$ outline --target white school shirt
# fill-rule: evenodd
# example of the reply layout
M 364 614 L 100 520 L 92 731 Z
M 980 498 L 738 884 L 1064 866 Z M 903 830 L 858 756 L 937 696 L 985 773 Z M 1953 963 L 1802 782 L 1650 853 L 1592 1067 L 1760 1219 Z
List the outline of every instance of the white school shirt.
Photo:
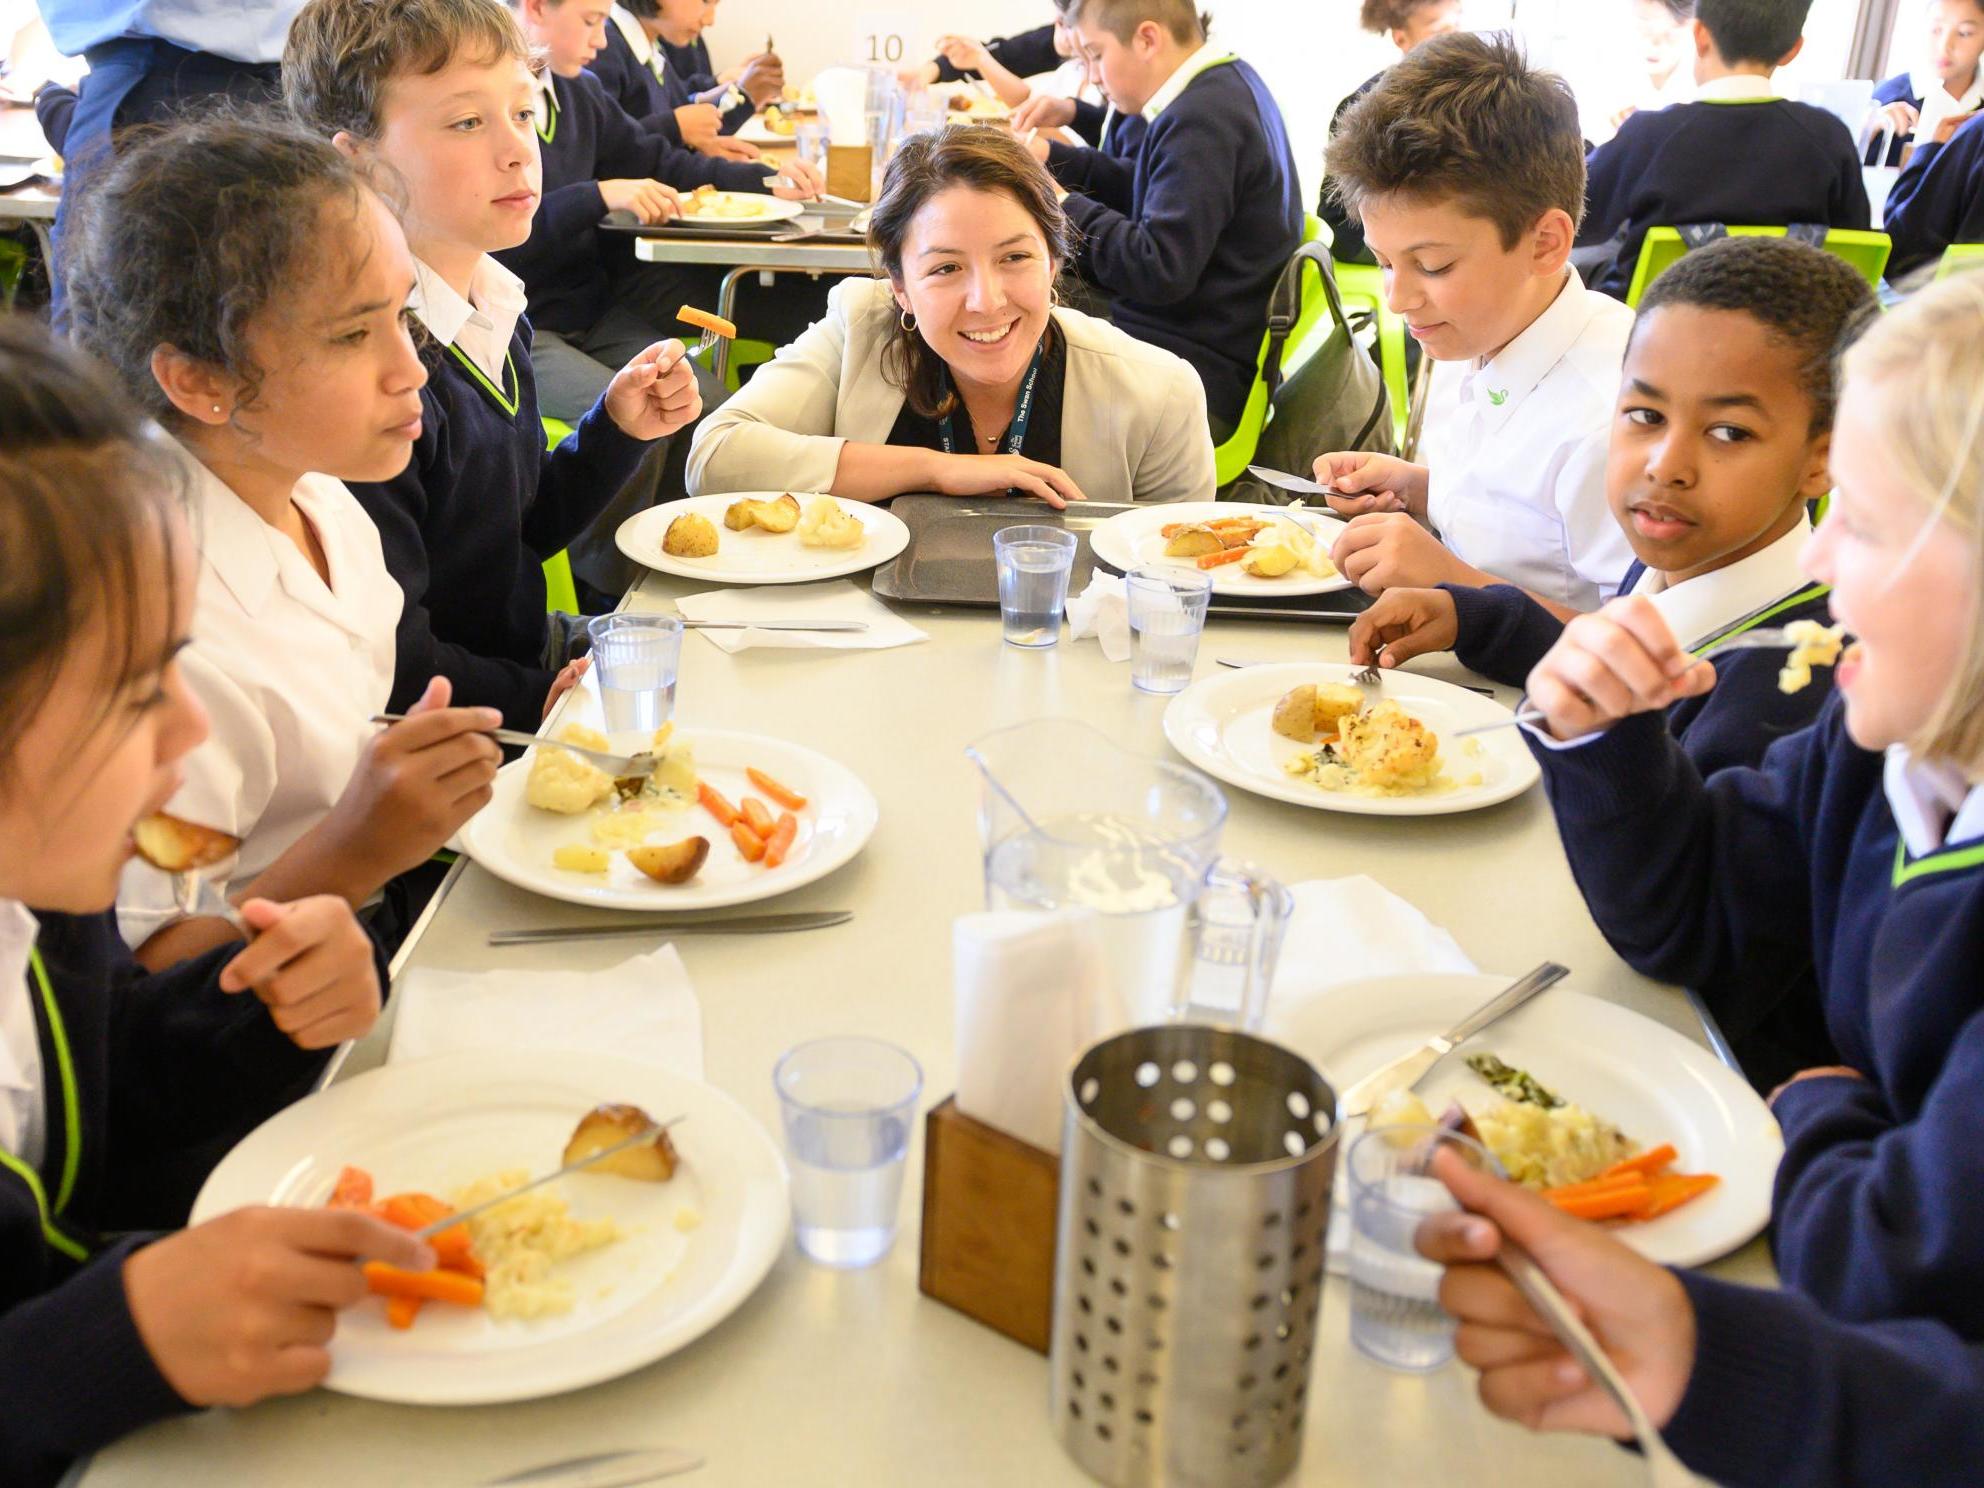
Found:
M 386 569 L 377 528 L 340 480 L 317 474 L 303 476 L 293 498 L 313 526 L 329 566 L 328 586 L 290 538 L 269 525 L 191 455 L 190 510 L 201 553 L 190 645 L 181 656 L 182 675 L 210 717 L 210 735 L 184 760 L 184 783 L 167 807 L 173 814 L 244 838 L 233 880 L 245 882 L 259 874 L 328 813 L 347 785 L 391 692 L 403 592 Z M 134 947 L 175 917 L 169 877 L 134 859 L 124 872 L 118 899 L 119 930 Z
M 1809 519 L 1802 514 L 1797 525 L 1767 547 L 1738 562 L 1672 585 L 1665 572 L 1648 568 L 1635 584 L 1631 593 L 1647 597 L 1661 613 L 1679 644 L 1689 648 L 1711 638 L 1729 625 L 1812 584 L 1801 568 L 1802 554 L 1812 535 Z
M 533 111 L 535 124 L 541 138 L 548 128 L 557 108 L 551 69 L 547 66 L 535 76 L 535 89 L 533 95 Z
M 1429 472 L 1428 516 L 1447 547 L 1465 562 L 1551 600 L 1588 612 L 1613 595 L 1634 558 L 1626 537 L 1609 510 L 1605 489 L 1606 453 L 1633 312 L 1616 299 L 1590 291 L 1567 269 L 1564 285 L 1548 310 L 1487 362 L 1439 363 L 1434 372 L 1421 458 Z
M 1905 745 L 1896 744 L 1885 750 L 1883 789 L 1909 855 L 1918 859 L 1984 836 L 1984 786 L 1971 786 L 1957 769 L 1943 762 L 1915 759 Z
M 627 42 L 636 59 L 650 70 L 657 82 L 665 82 L 665 57 L 632 11 L 616 3 L 609 12 L 609 18 Z
M 1910 91 L 1922 101 L 1919 117 L 1912 137 L 1917 146 L 1932 143 L 1937 125 L 1947 117 L 1976 110 L 1984 103 L 1984 64 L 1974 72 L 1971 87 L 1959 98 L 1949 94 L 1933 68 L 1910 70 Z
M 440 344 L 455 346 L 500 389 L 513 383 L 506 366 L 514 330 L 526 307 L 527 295 L 524 281 L 485 253 L 472 272 L 469 299 L 465 299 L 422 261 L 415 259 L 417 291 L 413 309 L 425 328 Z
M 1703 102 L 1734 103 L 1768 100 L 1782 97 L 1771 76 L 1747 73 L 1726 75 L 1697 84 L 1693 92 L 1693 100 Z
M 33 1000 L 40 994 L 30 986 L 30 957 L 39 925 L 27 908 L 16 901 L 0 900 L 0 979 L 0 1046 L 0 1148 L 29 1166 L 38 1169 L 46 1150 L 45 1111 L 42 1093 L 43 1070 Z

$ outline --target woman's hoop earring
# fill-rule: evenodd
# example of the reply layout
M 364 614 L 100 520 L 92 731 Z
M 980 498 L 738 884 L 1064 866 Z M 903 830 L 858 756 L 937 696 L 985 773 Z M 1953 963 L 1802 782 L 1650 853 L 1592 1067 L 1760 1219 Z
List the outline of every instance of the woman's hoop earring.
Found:
M 899 322 L 904 332 L 913 333 L 917 327 L 916 317 L 909 311 L 905 309 L 899 314 Z

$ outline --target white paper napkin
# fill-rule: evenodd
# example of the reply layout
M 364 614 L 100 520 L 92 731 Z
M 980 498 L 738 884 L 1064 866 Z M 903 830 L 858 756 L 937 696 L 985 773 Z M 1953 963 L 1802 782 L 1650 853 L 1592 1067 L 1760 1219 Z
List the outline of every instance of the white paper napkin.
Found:
M 1127 661 L 1131 654 L 1125 582 L 1122 577 L 1097 570 L 1086 588 L 1067 602 L 1066 613 L 1072 641 L 1093 635 L 1098 639 L 1105 659 L 1114 662 Z
M 676 601 L 679 612 L 688 619 L 707 619 L 793 622 L 858 620 L 870 627 L 862 632 L 824 632 L 745 630 L 705 630 L 696 633 L 728 654 L 756 647 L 862 650 L 883 649 L 926 641 L 927 634 L 891 611 L 856 584 L 841 580 L 823 583 L 724 589 L 686 596 Z
M 415 968 L 395 990 L 396 1012 L 388 1061 L 403 1061 L 463 1051 L 541 1049 L 609 1054 L 648 1062 L 693 1080 L 704 1078 L 700 1006 L 675 946 L 669 945 L 595 973 L 546 973 L 541 970 L 471 973 Z
M 1308 881 L 1290 886 L 1294 907 L 1272 985 L 1268 1021 L 1338 985 L 1385 976 L 1419 973 L 1471 973 L 1478 970 L 1448 932 L 1432 924 L 1420 911 L 1367 876 L 1359 875 L 1333 880 Z
M 1092 911 L 978 913 L 954 921 L 953 946 L 958 1076 L 956 1098 L 959 1111 L 1051 1153 L 1060 1151 L 1064 1099 L 1061 1080 L 1077 1053 L 1129 1024 L 1128 1014 L 1112 996 Z

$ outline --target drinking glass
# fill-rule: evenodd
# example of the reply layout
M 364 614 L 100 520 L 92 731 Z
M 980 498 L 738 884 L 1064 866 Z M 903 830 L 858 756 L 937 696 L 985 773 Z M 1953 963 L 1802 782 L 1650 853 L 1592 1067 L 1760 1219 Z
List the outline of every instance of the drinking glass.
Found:
M 993 538 L 1004 638 L 1007 644 L 1025 648 L 1045 648 L 1057 645 L 1078 540 L 1064 529 L 1042 526 L 1019 526 L 1000 530 Z
M 1132 683 L 1138 689 L 1157 694 L 1176 694 L 1189 684 L 1210 601 L 1213 580 L 1209 574 L 1187 570 L 1138 569 L 1126 579 L 1128 620 L 1132 634 Z
M 1424 1373 L 1443 1367 L 1453 1356 L 1454 1320 L 1436 1300 L 1444 1268 L 1418 1254 L 1414 1241 L 1418 1227 L 1428 1216 L 1460 1208 L 1444 1185 L 1427 1171 L 1433 1151 L 1442 1144 L 1459 1148 L 1471 1164 L 1499 1172 L 1499 1166 L 1479 1143 L 1443 1127 L 1420 1125 L 1371 1127 L 1351 1145 L 1345 1161 L 1351 1213 L 1349 1264 L 1352 1297 L 1351 1338 L 1355 1347 L 1369 1358 L 1399 1371 Z
M 598 682 L 607 732 L 636 731 L 651 733 L 672 717 L 683 632 L 681 619 L 662 614 L 620 613 L 590 618 L 592 669 Z
M 821 1264 L 841 1268 L 865 1267 L 882 1258 L 894 1242 L 902 1181 L 923 1074 L 916 1060 L 903 1049 L 879 1039 L 847 1036 L 815 1040 L 790 1049 L 775 1065 L 774 1078 L 791 1166 L 791 1187 L 796 1239 L 801 1252 Z
M 824 178 L 827 168 L 830 128 L 824 120 L 816 117 L 804 120 L 797 124 L 794 137 L 797 157 L 801 162 L 815 168 Z

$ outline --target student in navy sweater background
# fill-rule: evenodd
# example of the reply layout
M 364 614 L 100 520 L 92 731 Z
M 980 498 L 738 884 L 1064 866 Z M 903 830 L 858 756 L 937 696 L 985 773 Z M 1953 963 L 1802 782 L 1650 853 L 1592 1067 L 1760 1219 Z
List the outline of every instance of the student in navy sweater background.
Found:
M 1661 1272 L 1597 1229 L 1540 1215 L 1531 1200 L 1450 1165 L 1441 1172 L 1459 1197 L 1522 1240 L 1588 1319 L 1679 1456 L 1720 1483 L 1775 1488 L 1972 1484 L 1984 1459 L 1984 1163 L 1977 1140 L 1984 1081 L 1984 665 L 1984 448 L 1975 428 L 1984 402 L 1984 278 L 1961 276 L 1920 294 L 1876 322 L 1848 357 L 1831 459 L 1839 490 L 1806 560 L 1855 643 L 1840 661 L 1837 696 L 1810 729 L 1773 747 L 1763 765 L 1700 778 L 1654 714 L 1715 685 L 1716 668 L 1685 653 L 1648 602 L 1632 597 L 1574 622 L 1529 679 L 1529 700 L 1547 719 L 1533 741 L 1576 875 L 1598 922 L 1635 968 L 1674 981 L 1801 958 L 1815 965 L 1841 1063 L 1801 1071 L 1772 1098 L 1787 1143 L 1774 1191 L 1773 1243 L 1786 1297 Z M 1509 1288 L 1485 1269 L 1497 1241 L 1494 1225 L 1459 1217 L 1427 1227 L 1421 1248 L 1452 1264 L 1440 1300 L 1463 1319 L 1458 1341 L 1492 1409 L 1540 1427 L 1621 1433 L 1622 1424 Z
M 1810 224 L 1864 230 L 1872 224 L 1856 141 L 1839 120 L 1821 108 L 1776 97 L 1771 75 L 1798 55 L 1811 0 L 1700 0 L 1695 21 L 1697 100 L 1631 116 L 1588 160 L 1588 208 L 1577 239 L 1581 251 L 1618 245 L 1609 263 L 1592 277 L 1592 287 L 1623 299 L 1629 288 L 1648 228 L 1709 223 L 1756 225 Z
M 667 67 L 662 43 L 670 21 L 663 7 L 678 8 L 690 0 L 628 0 L 612 4 L 604 47 L 586 66 L 600 80 L 608 95 L 647 130 L 708 155 L 735 160 L 756 160 L 761 155 L 756 146 L 723 132 L 724 118 L 714 103 L 695 101 L 688 86 Z
M 292 1208 L 241 1210 L 178 1233 L 204 1172 L 192 1155 L 212 1156 L 306 1089 L 334 1045 L 370 1029 L 381 1005 L 379 958 L 345 902 L 334 897 L 242 906 L 256 937 L 148 975 L 127 954 L 109 914 L 136 822 L 174 794 L 180 759 L 203 738 L 207 720 L 178 672 L 194 594 L 193 552 L 170 459 L 144 432 L 136 408 L 68 351 L 20 321 L 0 331 L 0 640 L 0 1040 L 17 1078 L 0 1089 L 0 1475 L 17 1488 L 52 1485 L 72 1461 L 153 1420 L 205 1405 L 238 1405 L 309 1389 L 324 1377 L 337 1312 L 366 1295 L 357 1259 L 430 1266 L 428 1247 L 366 1215 Z
M 1087 0 L 1069 13 L 1085 55 L 1098 70 L 1105 93 L 1127 115 L 1142 114 L 1149 122 L 1137 155 L 1127 162 L 1099 151 L 1051 143 L 1039 151 L 1069 195 L 1065 209 L 1085 240 L 1081 270 L 1111 302 L 1111 319 L 1133 336 L 1172 351 L 1193 365 L 1204 381 L 1213 438 L 1222 441 L 1236 425 L 1252 382 L 1266 323 L 1267 296 L 1301 239 L 1303 224 L 1297 174 L 1279 109 L 1258 74 L 1244 62 L 1210 48 L 1191 0 Z
M 782 60 L 771 49 L 751 55 L 742 64 L 719 74 L 713 64 L 704 34 L 715 22 L 719 0 L 654 0 L 660 25 L 660 45 L 670 74 L 689 101 L 713 105 L 721 111 L 723 132 L 734 133 L 759 109 L 782 98 L 785 82 Z
M 1927 0 L 1925 65 L 1882 81 L 1873 95 L 1893 136 L 1884 161 L 1889 166 L 1905 165 L 1916 145 L 1947 142 L 1955 128 L 1984 102 L 1984 0 Z M 1870 146 L 1867 161 L 1875 165 L 1876 146 Z
M 394 706 L 401 709 L 433 674 L 450 678 L 457 703 L 500 707 L 509 726 L 532 730 L 572 680 L 573 622 L 547 619 L 542 562 L 574 540 L 626 484 L 651 444 L 688 426 L 701 411 L 700 397 L 679 341 L 657 341 L 639 349 L 556 449 L 545 449 L 522 283 L 489 255 L 528 236 L 540 182 L 528 48 L 511 12 L 497 0 L 309 0 L 291 27 L 283 66 L 287 101 L 298 117 L 345 149 L 380 166 L 405 194 L 405 226 L 421 291 L 414 310 L 430 335 L 420 431 L 408 468 L 391 481 L 351 487 L 378 527 L 388 567 L 406 595 L 397 637 Z
M 1974 116 L 1955 131 L 1947 144 L 1929 143 L 1918 146 L 1891 193 L 1885 211 L 1885 228 L 1894 242 L 1887 273 L 1891 283 L 1935 264 L 1952 244 L 1984 242 L 1984 122 Z

